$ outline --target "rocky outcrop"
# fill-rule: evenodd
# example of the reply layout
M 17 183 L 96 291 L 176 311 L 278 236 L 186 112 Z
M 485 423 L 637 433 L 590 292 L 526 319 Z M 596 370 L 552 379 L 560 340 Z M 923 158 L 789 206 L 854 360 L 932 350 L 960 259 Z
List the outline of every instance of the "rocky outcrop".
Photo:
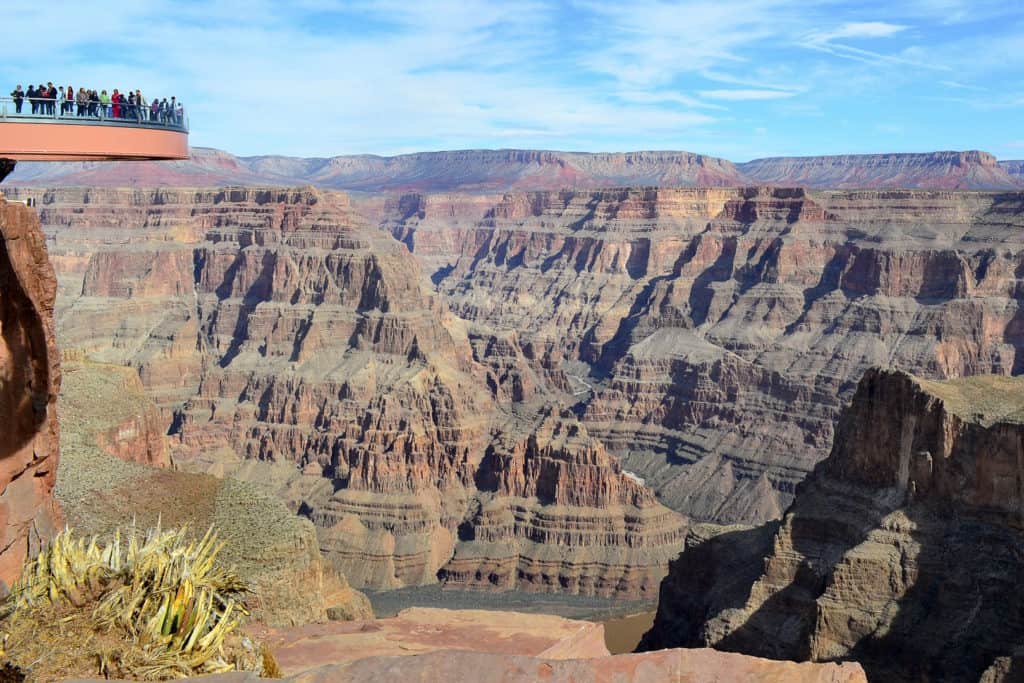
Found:
M 497 655 L 521 655 L 554 660 L 581 659 L 609 656 L 604 641 L 603 627 L 599 624 L 549 615 L 499 611 L 408 608 L 391 618 L 340 623 L 312 624 L 299 628 L 256 628 L 253 633 L 271 649 L 284 675 L 295 675 L 329 665 L 344 665 L 370 657 L 419 657 L 428 653 L 455 649 Z
M 484 494 L 474 499 L 459 532 L 459 540 L 452 558 L 438 574 L 447 586 L 567 592 L 571 594 L 653 596 L 668 561 L 677 553 L 685 528 L 678 516 L 657 503 L 654 496 L 635 476 L 625 471 L 575 419 L 548 415 L 528 431 L 528 438 L 516 440 L 506 435 L 525 431 L 511 430 L 491 445 L 477 474 L 477 484 Z
M 910 188 L 933 189 L 1015 189 L 1024 186 L 1011 170 L 1002 165 L 989 153 L 973 150 L 969 151 L 947 151 L 924 153 L 904 153 L 770 158 L 758 159 L 736 165 L 740 171 L 753 181 L 773 185 L 802 186 L 816 188 Z
M 574 401 L 570 381 L 553 354 L 512 332 L 478 328 L 451 314 L 404 247 L 363 221 L 343 195 L 309 189 L 228 188 L 217 190 L 58 190 L 38 195 L 52 237 L 66 303 L 58 313 L 63 340 L 86 359 L 130 366 L 159 408 L 162 430 L 170 432 L 174 460 L 185 468 L 259 481 L 275 489 L 293 510 L 314 521 L 324 556 L 356 586 L 387 588 L 438 582 L 438 573 L 451 584 L 626 596 L 651 596 L 683 536 L 684 523 L 619 466 L 565 408 Z
M 325 667 L 302 677 L 303 681 L 336 681 L 369 682 L 383 679 L 406 680 L 472 680 L 484 683 L 525 683 L 541 680 L 562 683 L 581 681 L 644 683 L 651 681 L 681 681 L 687 683 L 716 683 L 723 681 L 750 683 L 866 683 L 867 679 L 862 669 L 855 664 L 815 664 L 774 661 L 704 649 L 673 649 L 653 653 L 620 655 L 586 659 L 554 660 L 513 655 L 491 655 L 461 651 L 427 653 L 418 657 L 392 657 L 368 658 L 342 666 Z
M 988 376 L 933 383 L 898 371 L 872 370 L 865 375 L 838 428 L 832 452 L 797 493 L 754 580 L 725 572 L 716 575 L 707 559 L 726 558 L 724 569 L 758 553 L 759 541 L 744 547 L 726 534 L 687 550 L 675 563 L 662 587 L 659 615 L 641 647 L 704 646 L 780 659 L 811 660 L 856 659 L 873 680 L 900 681 L 1005 679 L 1024 633 L 1017 589 L 1021 565 L 1024 442 L 1024 379 Z
M 857 664 L 815 664 L 773 661 L 707 649 L 684 650 L 678 649 L 650 653 L 610 656 L 604 645 L 601 625 L 552 616 L 470 610 L 408 609 L 391 619 L 254 631 L 256 636 L 270 647 L 286 681 L 305 681 L 466 680 L 492 682 L 574 681 L 619 682 L 680 681 L 691 683 L 715 683 L 720 681 L 798 683 L 867 683 L 863 671 Z M 255 683 L 260 680 L 255 673 L 232 673 L 202 677 L 213 683 Z
M 799 482 L 827 452 L 839 412 L 867 366 L 892 364 L 934 378 L 1021 372 L 1021 300 L 1017 272 L 1024 257 L 1017 234 L 1024 221 L 1024 194 L 908 190 L 818 191 L 750 187 L 739 189 L 639 188 L 583 192 L 509 193 L 487 208 L 476 198 L 410 195 L 385 206 L 381 225 L 431 265 L 437 288 L 455 312 L 481 330 L 530 340 L 530 356 L 564 372 L 587 430 L 658 493 L 660 500 L 689 516 L 721 523 L 754 522 L 780 517 Z
M 56 402 L 60 384 L 60 360 L 55 341 L 53 311 L 56 283 L 36 216 L 26 206 L 8 202 L 0 195 L 0 592 L 4 593 L 18 576 L 24 560 L 54 533 L 60 522 L 60 510 L 52 494 L 58 462 L 58 430 Z

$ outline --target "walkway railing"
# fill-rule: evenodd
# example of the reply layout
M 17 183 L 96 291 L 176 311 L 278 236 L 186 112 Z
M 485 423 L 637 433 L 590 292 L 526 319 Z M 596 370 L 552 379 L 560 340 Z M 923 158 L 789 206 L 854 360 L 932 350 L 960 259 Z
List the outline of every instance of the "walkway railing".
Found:
M 164 110 L 159 111 L 154 115 L 150 106 L 130 106 L 123 103 L 118 109 L 119 116 L 114 116 L 114 105 L 92 102 L 80 106 L 75 102 L 37 98 L 38 108 L 47 112 L 51 104 L 54 113 L 32 113 L 32 104 L 28 98 L 23 99 L 20 114 L 13 98 L 0 96 L 0 121 L 24 121 L 97 124 L 102 125 L 122 125 L 136 127 L 140 126 L 171 130 L 188 133 L 188 118 L 183 109 L 174 111 Z

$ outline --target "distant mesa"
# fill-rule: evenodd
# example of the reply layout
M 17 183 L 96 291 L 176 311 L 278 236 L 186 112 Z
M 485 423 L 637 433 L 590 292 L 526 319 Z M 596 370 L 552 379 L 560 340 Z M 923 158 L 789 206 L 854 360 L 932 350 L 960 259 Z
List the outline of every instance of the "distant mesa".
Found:
M 731 187 L 757 185 L 802 186 L 813 189 L 896 189 L 1003 190 L 1024 188 L 1024 162 L 1001 162 L 987 152 L 965 151 L 767 158 L 741 163 L 686 151 L 647 151 L 616 153 L 589 153 L 507 149 L 427 152 L 395 156 L 355 155 L 310 158 L 279 156 L 240 157 L 217 149 L 193 148 L 190 156 L 171 163 L 140 163 L 97 166 L 90 163 L 24 164 L 11 179 L 19 185 L 52 186 L 133 186 L 204 187 L 223 185 L 270 186 L 312 186 L 356 192 L 462 192 L 481 193 L 650 186 L 671 187 Z

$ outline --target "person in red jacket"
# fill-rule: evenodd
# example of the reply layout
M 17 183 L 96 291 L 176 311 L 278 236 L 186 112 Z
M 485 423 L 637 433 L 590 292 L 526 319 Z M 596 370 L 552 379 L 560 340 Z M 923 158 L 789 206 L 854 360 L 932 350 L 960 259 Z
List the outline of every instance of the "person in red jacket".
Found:
M 47 89 L 47 114 L 51 116 L 55 116 L 57 95 L 57 88 L 49 81 Z
M 112 109 L 112 115 L 115 119 L 121 117 L 121 96 L 118 90 L 114 89 L 111 97 Z

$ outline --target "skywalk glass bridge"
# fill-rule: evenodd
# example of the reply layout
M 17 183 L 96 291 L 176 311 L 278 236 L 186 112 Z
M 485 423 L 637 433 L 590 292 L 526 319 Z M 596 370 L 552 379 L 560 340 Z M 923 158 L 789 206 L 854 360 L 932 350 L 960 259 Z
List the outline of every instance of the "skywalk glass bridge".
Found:
M 158 111 L 155 116 L 149 107 L 130 108 L 122 105 L 114 116 L 114 107 L 98 105 L 81 113 L 77 103 L 69 110 L 58 101 L 52 104 L 52 113 L 33 113 L 30 101 L 26 97 L 19 112 L 14 99 L 0 97 L 0 159 L 15 161 L 161 160 L 187 159 L 189 155 L 188 142 L 188 119 L 182 109 Z M 46 112 L 48 107 L 41 105 Z

